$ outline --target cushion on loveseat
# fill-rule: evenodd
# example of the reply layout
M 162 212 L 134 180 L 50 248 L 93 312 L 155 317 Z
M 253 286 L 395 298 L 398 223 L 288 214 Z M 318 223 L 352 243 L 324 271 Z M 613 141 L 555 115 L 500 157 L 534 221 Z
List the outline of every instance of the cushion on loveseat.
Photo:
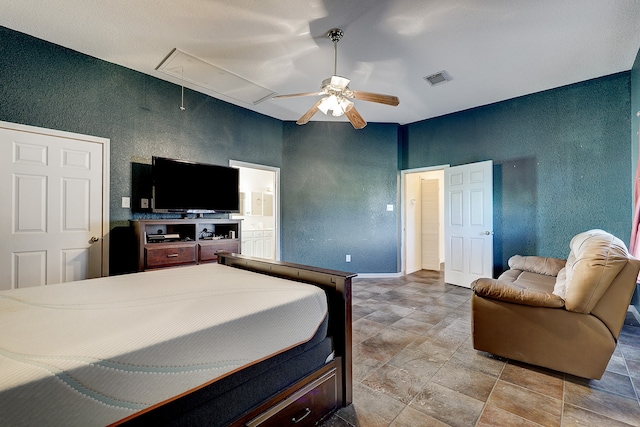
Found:
M 565 308 L 570 311 L 585 313 L 590 313 L 615 278 L 627 263 L 629 258 L 629 254 L 625 245 L 620 239 L 602 230 L 595 229 L 576 235 L 570 242 L 570 251 L 565 268 L 558 273 L 553 293 L 565 300 Z
M 566 261 L 562 259 L 536 256 L 528 256 L 514 255 L 507 261 L 510 269 L 526 271 L 555 277 L 561 269 L 565 267 Z
M 513 255 L 508 262 L 510 269 L 502 273 L 497 279 L 483 278 L 478 279 L 471 284 L 471 288 L 479 296 L 507 302 L 540 307 L 561 308 L 565 305 L 563 299 L 552 293 L 554 288 L 557 272 L 564 267 L 565 260 L 535 256 L 529 256 Z
M 523 272 L 516 270 L 508 270 L 511 272 L 519 272 L 519 279 L 525 279 L 512 281 L 503 275 L 498 279 L 482 278 L 478 279 L 471 284 L 474 293 L 479 296 L 506 302 L 538 307 L 561 308 L 564 306 L 564 301 L 559 297 L 551 293 L 551 288 L 537 285 L 534 280 L 527 280 L 526 276 L 537 273 Z

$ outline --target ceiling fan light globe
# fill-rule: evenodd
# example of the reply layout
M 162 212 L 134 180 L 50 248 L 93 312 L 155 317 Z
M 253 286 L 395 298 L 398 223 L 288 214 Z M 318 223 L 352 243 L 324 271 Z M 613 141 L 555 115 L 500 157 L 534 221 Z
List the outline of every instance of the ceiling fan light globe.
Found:
M 322 99 L 322 101 L 318 107 L 318 109 L 324 113 L 324 114 L 328 114 L 328 110 L 332 111 L 332 115 L 337 117 L 343 115 L 344 111 L 340 104 L 340 101 L 337 96 L 333 94 L 329 96 Z
M 328 113 L 329 107 L 329 97 L 324 97 L 321 101 L 317 108 L 319 110 L 326 115 Z
M 350 111 L 353 107 L 353 102 L 343 96 L 338 100 L 341 110 L 343 111 L 343 115 L 346 112 Z

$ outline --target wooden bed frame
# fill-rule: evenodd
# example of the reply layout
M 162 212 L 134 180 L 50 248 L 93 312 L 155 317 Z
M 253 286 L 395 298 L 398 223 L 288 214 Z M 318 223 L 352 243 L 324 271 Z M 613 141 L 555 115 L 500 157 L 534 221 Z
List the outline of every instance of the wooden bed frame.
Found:
M 301 283 L 293 286 L 274 286 L 279 291 L 288 290 L 293 293 L 304 283 L 321 288 L 326 296 L 327 306 L 323 304 L 321 292 L 304 289 L 300 294 L 312 295 L 312 305 L 318 315 L 304 332 L 305 336 L 315 330 L 309 341 L 286 348 L 277 354 L 256 361 L 246 367 L 212 379 L 205 363 L 204 372 L 195 383 L 196 387 L 133 413 L 133 404 L 127 411 L 111 412 L 122 407 L 110 405 L 109 399 L 93 398 L 91 386 L 83 388 L 83 379 L 90 378 L 88 382 L 102 382 L 103 377 L 92 379 L 93 371 L 76 381 L 70 373 L 68 381 L 75 381 L 84 400 L 72 409 L 68 395 L 59 401 L 49 392 L 34 393 L 36 402 L 31 409 L 28 399 L 40 386 L 38 374 L 23 384 L 6 383 L 12 387 L 1 393 L 16 393 L 4 402 L 14 408 L 1 416 L 12 416 L 18 423 L 36 419 L 67 420 L 72 424 L 94 424 L 117 418 L 119 414 L 130 414 L 110 425 L 146 426 L 151 425 L 196 425 L 261 427 L 270 426 L 309 426 L 316 425 L 338 409 L 352 403 L 352 312 L 351 287 L 354 274 L 250 257 L 224 252 L 218 252 L 218 263 L 226 266 L 207 270 L 212 276 L 200 273 L 193 275 L 195 283 L 202 286 L 215 281 L 215 272 L 234 277 L 237 288 L 248 292 L 259 287 L 260 278 L 245 273 L 228 271 L 233 268 Z M 246 331 L 233 329 L 220 334 L 200 337 L 194 349 L 196 355 L 215 351 L 225 345 L 224 334 L 255 336 Z M 42 387 L 42 390 L 58 390 L 57 386 L 67 381 L 59 378 L 54 365 L 50 370 L 53 375 L 42 377 L 43 385 L 51 383 L 53 388 Z M 153 291 L 155 284 L 154 279 L 168 276 L 132 276 L 130 280 L 140 279 L 143 290 Z M 210 316 L 216 301 L 198 307 L 198 319 Z M 112 370 L 108 355 L 103 366 L 98 355 L 98 368 L 107 373 Z M 169 352 L 189 351 L 189 340 L 179 342 L 183 347 L 171 347 Z M 282 319 L 288 323 L 304 320 L 306 311 L 294 311 L 298 306 L 289 311 L 298 313 L 299 319 Z M 121 289 L 127 289 L 127 277 L 101 283 L 117 283 Z M 167 275 L 174 281 L 183 278 L 178 268 Z M 270 334 L 284 334 L 286 329 L 270 326 Z M 172 288 L 173 282 L 159 280 L 161 289 Z M 138 386 L 162 387 L 163 382 L 153 381 Z M 179 382 L 166 384 L 174 390 L 184 387 Z M 232 366 L 235 361 L 232 354 L 230 363 L 219 362 L 224 366 Z M 148 322 L 152 327 L 162 328 L 165 324 Z M 80 366 L 93 364 L 89 356 Z M 162 317 L 162 310 L 151 304 L 157 314 Z M 107 341 L 113 344 L 116 335 L 110 334 Z M 174 338 L 168 333 L 163 339 L 170 342 Z M 106 394 L 99 389 L 94 393 L 109 398 Z M 280 324 L 276 310 L 273 323 Z M 141 349 L 147 352 L 155 351 L 151 346 Z M 168 382 L 174 380 L 174 375 L 168 375 Z M 168 320 L 175 323 L 175 317 L 168 316 Z M 125 341 L 136 337 L 125 335 Z M 61 349 L 74 348 L 73 343 Z M 106 381 L 112 388 L 117 383 Z M 144 291 L 140 301 L 146 301 Z M 139 389 L 133 388 L 128 393 L 134 393 Z M 225 288 L 233 296 L 233 289 Z M 197 298 L 197 294 L 188 294 L 192 298 Z M 76 390 L 76 385 L 70 385 L 71 390 Z M 110 290 L 98 287 L 98 291 Z M 79 358 L 85 355 L 81 349 Z M 126 356 L 122 364 L 128 364 Z M 136 316 L 131 309 L 128 314 Z M 323 317 L 325 306 L 328 312 Z M 260 321 L 254 318 L 245 321 Z M 30 370 L 24 377 L 29 378 Z M 287 295 L 280 294 L 283 300 Z
M 328 305 L 328 319 L 327 336 L 331 336 L 335 358 L 314 371 L 297 380 L 291 378 L 295 382 L 253 406 L 227 425 L 234 427 L 300 426 L 311 426 L 316 425 L 338 409 L 352 404 L 352 312 L 351 287 L 354 274 L 277 261 L 251 257 L 225 252 L 217 252 L 218 264 L 318 286 L 326 292 Z M 205 413 L 216 413 L 218 405 L 214 401 L 200 400 L 197 394 L 208 387 L 208 383 L 191 391 L 133 415 L 113 424 L 113 426 L 126 425 L 145 425 L 149 422 L 175 424 L 164 415 L 173 411 L 164 405 L 170 405 L 179 399 L 192 399 L 199 402 L 194 408 L 198 411 L 203 407 L 212 408 L 201 410 Z M 208 422 L 209 418 L 203 417 L 202 412 L 197 412 L 195 420 L 189 421 L 194 425 Z
M 321 288 L 327 292 L 329 316 L 328 335 L 333 337 L 335 360 L 317 371 L 312 373 L 253 409 L 235 421 L 231 426 L 313 425 L 333 412 L 352 403 L 352 339 L 351 284 L 355 274 L 278 261 L 274 261 L 223 252 L 218 254 L 218 262 L 225 265 L 291 280 L 312 284 Z

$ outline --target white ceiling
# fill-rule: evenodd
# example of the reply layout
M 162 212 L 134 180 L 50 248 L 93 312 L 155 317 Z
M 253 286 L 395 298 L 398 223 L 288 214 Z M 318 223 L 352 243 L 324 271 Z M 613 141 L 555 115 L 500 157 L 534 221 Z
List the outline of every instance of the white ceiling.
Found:
M 338 74 L 350 78 L 352 89 L 395 95 L 401 100 L 396 107 L 355 100 L 358 111 L 369 122 L 408 123 L 631 69 L 640 45 L 640 1 L 636 0 L 218 0 L 60 0 L 44 2 L 36 0 L 0 0 L 0 25 L 35 36 L 98 58 L 169 81 L 281 120 L 296 120 L 318 100 L 313 97 L 274 100 L 269 99 L 256 105 L 239 101 L 156 69 L 174 48 L 252 83 L 279 94 L 320 90 L 321 81 L 333 74 L 333 43 L 325 36 L 328 29 L 339 27 L 346 33 L 338 45 Z M 450 82 L 431 87 L 423 77 L 443 70 L 452 78 Z M 313 119 L 347 121 L 318 113 Z M 188 112 L 190 94 L 187 90 L 184 103 Z

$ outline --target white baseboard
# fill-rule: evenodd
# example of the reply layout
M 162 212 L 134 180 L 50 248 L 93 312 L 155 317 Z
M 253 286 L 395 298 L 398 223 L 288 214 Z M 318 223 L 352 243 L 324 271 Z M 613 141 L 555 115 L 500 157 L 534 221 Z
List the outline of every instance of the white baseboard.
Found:
M 403 276 L 404 275 L 400 272 L 396 272 L 398 273 L 357 273 L 357 278 L 398 278 Z

